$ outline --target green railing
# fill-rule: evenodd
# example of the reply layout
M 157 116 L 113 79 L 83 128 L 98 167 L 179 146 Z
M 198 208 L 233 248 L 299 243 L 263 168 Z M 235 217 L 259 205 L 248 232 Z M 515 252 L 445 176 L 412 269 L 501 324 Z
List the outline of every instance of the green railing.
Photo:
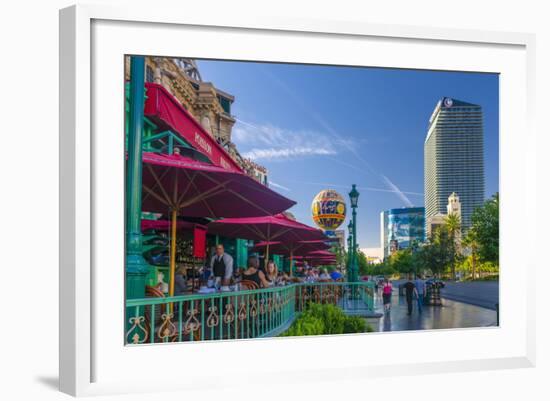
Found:
M 367 314 L 373 312 L 373 298 L 374 292 L 372 283 L 366 282 L 351 283 L 331 282 L 317 282 L 315 283 L 296 283 L 281 287 L 253 290 L 207 294 L 198 294 L 160 298 L 130 299 L 126 303 L 128 322 L 125 340 L 127 344 L 135 344 L 256 338 L 275 336 L 288 328 L 295 318 L 306 306 L 308 302 L 334 304 L 351 314 Z

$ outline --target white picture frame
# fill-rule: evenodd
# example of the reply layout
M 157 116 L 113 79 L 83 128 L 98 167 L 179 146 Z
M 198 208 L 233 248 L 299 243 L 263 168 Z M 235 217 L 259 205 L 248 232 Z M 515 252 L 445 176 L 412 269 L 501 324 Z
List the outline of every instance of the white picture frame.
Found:
M 179 14 L 157 7 L 116 8 L 103 5 L 78 5 L 60 11 L 60 390 L 73 396 L 140 391 L 197 389 L 205 385 L 223 387 L 237 385 L 222 373 L 233 365 L 246 372 L 247 364 L 237 359 L 242 353 L 261 354 L 270 362 L 264 369 L 275 376 L 294 382 L 299 371 L 301 380 L 352 378 L 392 374 L 425 373 L 535 366 L 535 317 L 533 309 L 527 307 L 534 298 L 534 282 L 526 279 L 535 269 L 532 246 L 524 232 L 535 232 L 535 222 L 527 215 L 536 191 L 535 133 L 533 127 L 534 93 L 534 35 L 529 34 L 374 24 L 357 21 L 302 20 L 237 14 Z M 121 134 L 116 140 L 116 131 L 122 132 L 123 54 L 172 55 L 209 58 L 344 64 L 408 68 L 500 72 L 501 254 L 501 324 L 500 328 L 448 330 L 423 332 L 224 342 L 126 348 L 118 332 L 122 328 L 123 253 L 122 184 Z M 195 368 L 186 373 L 186 380 L 175 380 L 171 374 L 157 374 L 149 368 L 142 372 L 135 368 L 139 361 L 151 361 L 183 357 Z M 419 349 L 405 353 L 398 345 L 390 357 L 384 347 L 386 341 L 406 344 L 411 335 Z M 435 352 L 421 345 L 449 343 L 457 345 L 452 349 Z M 179 37 L 205 38 L 201 47 L 173 39 Z M 232 46 L 221 47 L 216 38 L 223 34 L 232 39 Z M 324 351 L 321 359 L 316 352 L 321 346 Z M 333 51 L 320 51 L 320 44 Z M 252 378 L 260 372 L 247 371 Z

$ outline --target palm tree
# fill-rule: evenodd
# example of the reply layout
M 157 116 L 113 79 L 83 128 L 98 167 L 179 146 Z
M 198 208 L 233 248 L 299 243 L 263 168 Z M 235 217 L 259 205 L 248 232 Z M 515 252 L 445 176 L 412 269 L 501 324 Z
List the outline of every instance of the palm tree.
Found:
M 451 272 L 453 280 L 455 279 L 455 263 L 458 251 L 457 241 L 459 240 L 459 236 L 461 228 L 461 221 L 460 217 L 456 214 L 448 214 L 445 219 L 445 227 L 447 231 L 451 241 L 450 241 L 452 257 L 451 268 Z
M 474 281 L 476 272 L 477 250 L 479 245 L 477 239 L 476 233 L 474 229 L 470 229 L 466 235 L 463 241 L 463 245 L 471 249 L 472 271 L 472 278 Z

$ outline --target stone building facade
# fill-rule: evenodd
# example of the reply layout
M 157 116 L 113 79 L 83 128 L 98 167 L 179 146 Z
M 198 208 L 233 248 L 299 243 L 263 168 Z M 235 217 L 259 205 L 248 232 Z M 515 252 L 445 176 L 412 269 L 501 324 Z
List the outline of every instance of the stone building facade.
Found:
M 431 237 L 439 227 L 445 227 L 448 215 L 454 215 L 458 217 L 459 221 L 463 220 L 462 219 L 462 206 L 459 195 L 454 192 L 448 197 L 447 210 L 447 214 L 439 213 L 435 215 L 427 217 L 427 221 L 426 225 L 427 231 L 427 238 Z M 461 242 L 462 244 L 462 234 L 460 229 L 455 235 L 455 246 L 461 253 L 462 249 Z
M 145 78 L 146 82 L 159 84 L 166 88 L 209 134 L 213 136 L 225 149 L 228 153 L 249 175 L 267 186 L 267 169 L 256 163 L 241 156 L 236 146 L 231 139 L 232 130 L 236 120 L 231 112 L 232 105 L 235 100 L 234 96 L 217 88 L 212 82 L 203 82 L 195 61 L 191 59 L 147 56 L 145 60 L 146 65 Z M 125 64 L 125 79 L 130 80 L 130 64 L 128 58 Z

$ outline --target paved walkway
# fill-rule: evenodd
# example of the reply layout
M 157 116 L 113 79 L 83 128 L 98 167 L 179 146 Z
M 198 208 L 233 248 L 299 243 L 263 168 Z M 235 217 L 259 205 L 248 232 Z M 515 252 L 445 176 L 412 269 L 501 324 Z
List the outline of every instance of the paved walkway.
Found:
M 419 313 L 415 301 L 412 315 L 408 317 L 406 301 L 404 296 L 399 296 L 396 288 L 392 297 L 392 306 L 391 311 L 379 319 L 367 319 L 369 323 L 375 331 L 429 330 L 434 329 L 481 327 L 496 326 L 496 311 L 469 304 L 445 299 L 443 301 L 443 306 L 423 306 L 423 313 Z M 377 295 L 375 298 L 375 310 L 378 312 L 383 312 L 382 299 Z
M 496 281 L 485 281 L 463 282 L 445 281 L 445 286 L 441 291 L 442 297 L 451 300 L 470 304 L 490 309 L 497 310 L 495 305 L 499 300 L 499 283 L 497 279 Z M 394 290 L 397 290 L 398 286 L 406 282 L 406 280 L 395 280 L 393 282 Z
M 447 281 L 445 287 L 441 291 L 441 295 L 445 298 L 456 301 L 463 302 L 491 309 L 496 309 L 495 305 L 499 300 L 499 281 L 485 281 L 463 282 L 453 282 Z

